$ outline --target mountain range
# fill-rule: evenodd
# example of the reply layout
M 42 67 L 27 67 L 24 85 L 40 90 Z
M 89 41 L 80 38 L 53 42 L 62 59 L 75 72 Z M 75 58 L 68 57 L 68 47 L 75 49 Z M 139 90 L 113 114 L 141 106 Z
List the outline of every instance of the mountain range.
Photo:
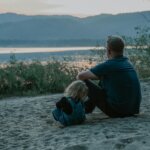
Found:
M 104 14 L 82 18 L 75 17 L 66 15 L 62 16 L 57 15 L 49 16 L 40 15 L 34 16 L 29 16 L 17 14 L 9 13 L 4 14 L 0 14 L 0 47 L 7 46 L 92 46 L 99 42 L 101 43 L 105 40 L 108 35 L 116 34 L 131 37 L 135 36 L 136 33 L 134 28 L 138 26 L 144 27 L 145 26 L 150 26 L 150 11 L 145 11 L 143 12 L 127 13 L 114 15 L 110 14 Z

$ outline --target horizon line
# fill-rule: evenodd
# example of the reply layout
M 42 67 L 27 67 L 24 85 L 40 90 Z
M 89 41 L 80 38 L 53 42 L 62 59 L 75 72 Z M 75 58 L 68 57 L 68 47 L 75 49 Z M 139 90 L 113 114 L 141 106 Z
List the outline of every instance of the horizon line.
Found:
M 88 16 L 84 15 L 81 14 L 81 16 L 77 15 L 79 16 L 72 14 L 26 14 L 14 12 L 6 12 L 0 13 L 0 15 L 7 14 L 14 14 L 18 15 L 31 16 L 69 16 L 77 18 L 84 18 L 97 16 L 102 15 L 112 15 L 116 16 L 114 15 L 124 14 L 128 14 L 139 13 L 146 12 L 150 12 L 150 10 L 146 10 L 142 11 L 138 11 L 132 12 L 128 12 L 114 13 L 115 14 L 111 13 L 106 13 L 94 14 L 96 15 L 92 14 L 94 15 L 90 14 L 92 15 L 86 15 Z

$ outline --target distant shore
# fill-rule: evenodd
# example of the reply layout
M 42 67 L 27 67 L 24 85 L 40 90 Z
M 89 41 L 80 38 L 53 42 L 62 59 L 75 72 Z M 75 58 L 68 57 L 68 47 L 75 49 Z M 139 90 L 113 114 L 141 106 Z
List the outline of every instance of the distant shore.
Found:
M 37 60 L 41 61 L 52 60 L 50 59 L 54 58 L 58 60 L 64 60 L 64 58 L 69 57 L 71 60 L 73 56 L 74 58 L 72 59 L 77 59 L 77 56 L 79 59 L 81 55 L 83 60 L 84 55 L 87 58 L 92 55 L 91 49 L 92 50 L 98 49 L 94 47 L 65 47 L 55 48 L 49 47 L 51 48 L 0 48 L 0 62 L 3 63 L 10 61 L 11 56 L 14 55 L 16 60 L 21 61 L 26 61 Z
M 15 53 L 32 53 L 47 52 L 59 52 L 72 51 L 76 51 L 87 50 L 91 50 L 96 48 L 94 47 L 48 47 L 50 48 L 46 47 L 47 48 L 43 47 L 38 48 L 40 47 L 23 48 L 22 47 L 18 48 L 20 47 L 14 48 L 4 48 L 0 47 L 0 54 L 4 54 Z M 98 47 L 98 49 L 104 49 L 104 47 Z

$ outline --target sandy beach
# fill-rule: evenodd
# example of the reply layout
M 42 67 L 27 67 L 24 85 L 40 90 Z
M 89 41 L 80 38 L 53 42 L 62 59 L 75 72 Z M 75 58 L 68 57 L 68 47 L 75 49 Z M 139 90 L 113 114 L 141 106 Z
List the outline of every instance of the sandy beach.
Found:
M 3 150 L 150 150 L 150 85 L 150 80 L 141 81 L 143 99 L 141 105 L 141 114 L 137 116 L 125 118 L 117 118 L 115 119 L 109 118 L 103 114 L 100 110 L 96 109 L 91 115 L 87 115 L 87 119 L 84 124 L 75 126 L 66 127 L 64 128 L 55 123 L 51 115 L 51 112 L 54 107 L 55 103 L 63 94 L 57 94 L 42 96 L 33 97 L 11 98 L 4 99 L 0 100 L 0 149 Z

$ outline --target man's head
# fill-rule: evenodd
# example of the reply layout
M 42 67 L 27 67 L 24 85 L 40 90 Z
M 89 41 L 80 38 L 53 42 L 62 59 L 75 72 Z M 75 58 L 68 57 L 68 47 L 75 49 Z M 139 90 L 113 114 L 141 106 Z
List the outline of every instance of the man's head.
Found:
M 125 44 L 124 43 L 123 39 L 121 37 L 117 36 L 108 36 L 107 43 L 107 52 L 108 58 L 115 56 L 123 55 L 124 47 Z

